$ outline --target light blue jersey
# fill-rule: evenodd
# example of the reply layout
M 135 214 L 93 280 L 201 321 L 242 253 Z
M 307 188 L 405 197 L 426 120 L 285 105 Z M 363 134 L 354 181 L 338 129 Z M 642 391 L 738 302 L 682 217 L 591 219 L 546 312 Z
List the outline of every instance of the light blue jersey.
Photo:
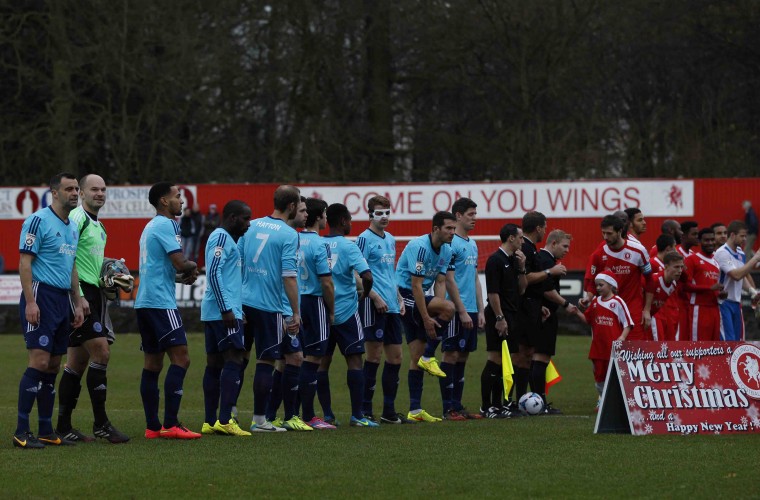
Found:
M 380 236 L 368 228 L 357 238 L 356 243 L 372 272 L 373 278 L 373 290 L 384 300 L 388 307 L 388 313 L 400 313 L 395 273 L 395 239 L 389 232 L 384 232 L 384 236 Z
M 474 240 L 467 238 L 467 239 L 455 234 L 451 244 L 452 253 L 453 255 L 452 260 L 455 270 L 455 281 L 462 301 L 465 307 L 467 312 L 474 313 L 478 312 L 476 289 L 478 285 L 477 266 L 478 258 L 478 247 Z
M 331 271 L 329 258 L 331 254 L 328 244 L 316 232 L 308 231 L 302 231 L 300 234 L 300 248 L 299 271 L 298 279 L 299 283 L 299 290 L 301 295 L 307 295 L 322 296 L 322 289 L 320 281 L 321 277 L 331 276 Z
M 298 233 L 282 220 L 268 216 L 251 221 L 249 230 L 238 240 L 238 248 L 243 260 L 242 278 L 242 301 L 244 305 L 263 311 L 287 314 L 283 309 L 283 297 L 285 296 L 283 278 L 297 276 Z
M 211 234 L 208 239 L 205 251 L 205 259 L 207 271 L 207 281 L 206 290 L 201 303 L 201 321 L 214 321 L 222 319 L 222 313 L 232 311 L 237 319 L 242 319 L 242 302 L 241 297 L 242 285 L 241 259 L 237 244 L 229 233 L 224 228 L 217 228 Z
M 335 299 L 334 324 L 339 325 L 353 318 L 358 308 L 358 297 L 354 275 L 354 271 L 361 275 L 370 269 L 356 244 L 341 235 L 332 235 L 324 238 L 329 247 L 331 254 L 331 263 L 332 273 L 335 290 Z
M 174 219 L 170 219 L 162 215 L 157 215 L 147 224 L 142 233 L 139 243 L 140 252 L 139 259 L 139 277 L 140 281 L 135 302 L 135 309 L 143 308 L 160 309 L 176 309 L 176 288 L 175 283 L 176 271 L 171 260 L 171 254 L 181 251 L 181 238 L 179 226 Z
M 454 265 L 450 266 L 452 255 L 451 245 L 443 244 L 437 253 L 433 248 L 430 234 L 411 240 L 404 249 L 397 265 L 396 272 L 396 282 L 399 287 L 411 289 L 412 276 L 424 277 L 422 290 L 426 291 L 431 288 L 439 274 L 445 275 L 448 269 L 455 269 Z
M 293 315 L 293 311 L 288 297 L 285 289 L 283 285 L 281 296 L 282 302 L 282 313 L 285 318 L 288 318 Z M 300 270 L 301 259 L 302 261 L 301 244 L 301 240 L 300 233 L 297 232 L 298 238 L 298 243 L 296 253 L 296 268 Z M 300 310 L 300 290 L 299 288 L 298 301 Z M 297 281 L 298 284 L 298 278 Z
M 31 265 L 33 281 L 41 282 L 54 287 L 67 290 L 71 288 L 71 273 L 74 265 L 79 235 L 78 227 L 70 221 L 63 222 L 50 206 L 34 213 L 24 221 L 20 235 L 19 252 L 35 256 Z

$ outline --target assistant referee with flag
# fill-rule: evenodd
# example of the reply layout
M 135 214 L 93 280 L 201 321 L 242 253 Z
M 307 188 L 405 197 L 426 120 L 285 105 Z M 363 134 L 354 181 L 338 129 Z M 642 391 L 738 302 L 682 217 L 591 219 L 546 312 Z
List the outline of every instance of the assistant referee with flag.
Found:
M 481 390 L 482 404 L 480 410 L 481 415 L 487 418 L 510 418 L 510 412 L 504 405 L 502 373 L 501 346 L 503 339 L 506 338 L 511 352 L 516 352 L 519 348 L 517 339 L 509 333 L 514 331 L 520 296 L 524 293 L 527 283 L 525 267 L 525 256 L 521 250 L 523 239 L 521 228 L 514 224 L 505 224 L 500 231 L 501 246 L 487 260 L 485 271 L 486 276 L 487 304 L 485 308 L 485 322 L 487 361 L 481 376 Z

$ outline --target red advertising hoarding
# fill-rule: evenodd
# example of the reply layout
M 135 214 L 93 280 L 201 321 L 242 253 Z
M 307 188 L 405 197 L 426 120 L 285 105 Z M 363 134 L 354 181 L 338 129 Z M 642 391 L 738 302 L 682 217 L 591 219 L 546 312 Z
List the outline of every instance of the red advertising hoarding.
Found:
M 717 342 L 679 342 L 615 341 L 613 351 L 594 433 L 629 433 L 635 435 L 662 434 L 715 434 L 760 432 L 760 348 L 757 343 Z
M 539 210 L 548 217 L 548 230 L 562 229 L 573 235 L 571 251 L 562 261 L 569 270 L 584 270 L 590 255 L 601 240 L 599 225 L 602 216 L 616 210 L 637 206 L 643 209 L 649 228 L 640 241 L 648 247 L 654 244 L 664 220 L 672 217 L 678 221 L 695 220 L 703 227 L 718 221 L 725 222 L 745 217 L 740 203 L 745 199 L 752 200 L 760 191 L 760 178 L 746 179 L 650 179 L 642 180 L 620 179 L 573 181 L 517 182 L 352 184 L 321 184 L 299 185 L 304 195 L 320 197 L 329 203 L 341 202 L 353 213 L 352 236 L 356 236 L 369 226 L 364 208 L 369 197 L 379 193 L 389 198 L 392 206 L 391 224 L 388 229 L 397 239 L 397 256 L 410 239 L 430 231 L 432 215 L 438 210 L 450 210 L 450 204 L 460 196 L 470 197 L 478 204 L 478 220 L 472 236 L 479 246 L 479 269 L 483 269 L 488 256 L 498 248 L 498 231 L 507 222 L 519 222 L 526 210 Z M 138 265 L 138 241 L 143 228 L 154 212 L 147 200 L 148 186 L 108 186 L 108 199 L 100 215 L 108 231 L 107 256 L 125 259 L 129 268 L 136 272 Z M 22 221 L 36 210 L 50 204 L 50 194 L 45 187 L 0 187 L 0 253 L 4 258 L 6 271 L 15 272 L 18 267 L 18 245 Z M 196 206 L 205 214 L 212 203 L 220 209 L 231 199 L 241 199 L 251 206 L 255 218 L 271 214 L 275 184 L 203 184 L 180 186 L 186 206 Z

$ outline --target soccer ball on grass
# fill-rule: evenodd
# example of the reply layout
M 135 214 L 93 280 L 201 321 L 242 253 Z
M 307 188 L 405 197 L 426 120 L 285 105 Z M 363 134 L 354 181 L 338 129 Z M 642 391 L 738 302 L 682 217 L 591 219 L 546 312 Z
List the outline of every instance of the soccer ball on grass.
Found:
M 518 406 L 522 412 L 528 415 L 537 415 L 541 413 L 544 407 L 543 400 L 539 394 L 531 392 L 528 392 L 522 396 L 519 400 Z

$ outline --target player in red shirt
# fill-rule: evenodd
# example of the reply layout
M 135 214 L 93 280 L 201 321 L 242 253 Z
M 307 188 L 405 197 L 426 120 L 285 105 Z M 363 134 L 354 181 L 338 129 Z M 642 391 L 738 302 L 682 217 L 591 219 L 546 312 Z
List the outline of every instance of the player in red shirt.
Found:
M 584 280 L 586 295 L 582 301 L 587 307 L 596 292 L 595 278 L 598 273 L 604 272 L 613 276 L 619 285 L 617 291 L 628 307 L 634 322 L 630 336 L 630 340 L 646 340 L 642 319 L 643 304 L 642 283 L 642 278 L 651 275 L 651 267 L 647 253 L 642 245 L 622 237 L 623 224 L 618 217 L 609 215 L 604 217 L 601 223 L 602 234 L 606 244 L 595 251 L 591 256 Z
M 668 219 L 663 222 L 661 226 L 661 234 L 663 234 L 672 236 L 677 244 L 680 244 L 683 233 L 682 233 L 680 224 L 676 220 Z M 655 245 L 650 248 L 649 253 L 650 258 L 653 258 L 657 255 L 658 251 L 657 245 Z
M 691 254 L 685 260 L 684 277 L 680 278 L 684 283 L 684 288 L 688 296 L 689 340 L 696 341 L 720 341 L 720 315 L 718 298 L 724 298 L 725 294 L 719 281 L 720 275 L 719 265 L 713 258 L 713 252 L 715 248 L 715 237 L 714 230 L 710 228 L 704 228 L 698 232 L 701 250 Z M 681 335 L 680 340 L 688 340 Z
M 664 262 L 664 258 L 667 254 L 675 251 L 676 242 L 673 236 L 666 234 L 662 234 L 657 238 L 656 243 L 657 252 L 650 260 L 653 274 L 660 273 L 664 270 L 665 265 Z
M 576 314 L 592 328 L 592 341 L 589 353 L 589 358 L 593 364 L 595 386 L 601 399 L 605 379 L 608 369 L 613 342 L 617 340 L 626 340 L 633 325 L 633 321 L 624 300 L 615 294 L 618 283 L 612 275 L 605 273 L 598 273 L 595 277 L 594 283 L 598 296 L 593 297 L 587 307 L 581 302 L 578 307 L 585 312 Z
M 641 238 L 647 229 L 647 224 L 643 214 L 639 208 L 632 207 L 624 209 L 624 212 L 627 216 L 629 224 L 628 237 L 627 239 L 632 239 L 633 241 L 641 243 Z
M 645 287 L 645 301 L 643 313 L 644 326 L 648 334 L 648 340 L 663 341 L 672 341 L 676 340 L 678 329 L 679 314 L 677 297 L 675 291 L 684 267 L 684 257 L 676 251 L 672 251 L 663 257 L 664 268 L 662 272 L 655 273 Z

